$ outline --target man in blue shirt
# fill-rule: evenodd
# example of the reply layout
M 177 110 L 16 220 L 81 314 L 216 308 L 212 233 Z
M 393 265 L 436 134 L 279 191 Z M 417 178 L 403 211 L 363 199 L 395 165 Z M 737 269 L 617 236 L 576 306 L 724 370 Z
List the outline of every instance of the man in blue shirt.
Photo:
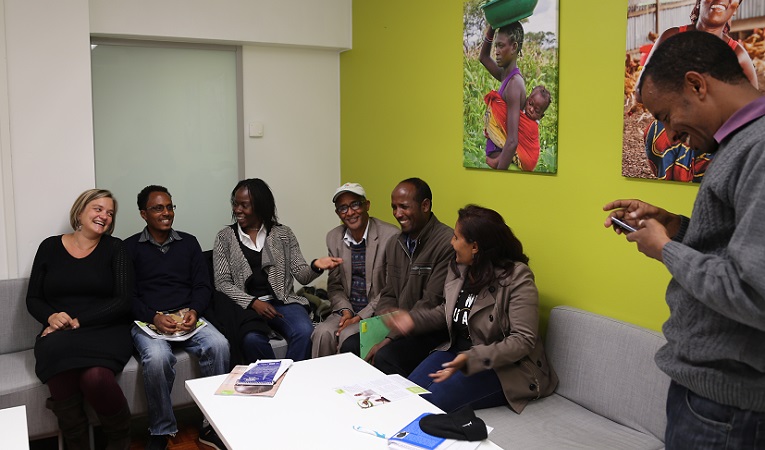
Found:
M 132 260 L 135 271 L 135 288 L 133 298 L 133 311 L 136 319 L 148 323 L 161 335 L 180 335 L 194 330 L 201 315 L 208 306 L 212 295 L 212 289 L 207 266 L 197 239 L 192 235 L 172 229 L 175 205 L 167 188 L 153 185 L 145 188 L 137 195 L 137 202 L 141 216 L 146 222 L 145 229 L 124 241 Z M 187 339 L 180 341 L 172 341 L 151 337 L 137 326 L 132 329 L 134 344 L 141 358 L 147 400 L 150 437 L 146 449 L 166 449 L 169 436 L 174 436 L 178 430 L 170 395 L 175 376 L 173 349 L 180 347 L 196 356 L 199 361 L 201 373 L 203 377 L 228 373 L 230 357 L 228 342 L 217 329 L 208 323 Z M 211 426 L 205 421 L 199 435 L 199 441 L 218 449 L 225 448 Z

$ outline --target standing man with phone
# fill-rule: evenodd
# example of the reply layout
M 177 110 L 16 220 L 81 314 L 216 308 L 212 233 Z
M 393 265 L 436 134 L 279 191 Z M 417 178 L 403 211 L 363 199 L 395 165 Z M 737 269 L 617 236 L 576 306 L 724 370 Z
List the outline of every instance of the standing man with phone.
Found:
M 733 51 L 719 38 L 708 33 L 691 31 L 673 36 L 658 46 L 643 72 L 639 86 L 645 107 L 664 125 L 669 137 L 700 151 L 715 152 L 715 156 L 701 183 L 690 219 L 638 200 L 617 200 L 604 206 L 604 210 L 612 210 L 605 222 L 606 227 L 614 226 L 612 218 L 623 220 L 637 230 L 626 234 L 627 241 L 636 242 L 639 251 L 664 263 L 672 276 L 666 295 L 671 315 L 662 327 L 668 343 L 657 352 L 656 364 L 673 379 L 668 392 L 666 449 L 765 448 L 765 276 L 765 120 L 765 97 L 749 83 Z

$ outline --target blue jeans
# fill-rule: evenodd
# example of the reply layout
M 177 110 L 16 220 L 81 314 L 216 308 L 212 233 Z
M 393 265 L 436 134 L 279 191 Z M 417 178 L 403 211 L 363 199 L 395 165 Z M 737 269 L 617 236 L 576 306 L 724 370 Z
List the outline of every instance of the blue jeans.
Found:
M 313 331 L 313 325 L 304 306 L 296 303 L 285 304 L 279 301 L 270 301 L 271 305 L 284 317 L 277 317 L 266 321 L 269 327 L 286 339 L 288 343 L 286 358 L 298 361 L 310 358 L 311 350 L 311 335 Z M 247 363 L 255 362 L 259 359 L 274 359 L 275 356 L 267 334 L 255 331 L 245 335 L 242 344 L 242 353 Z
M 149 429 L 151 435 L 165 435 L 178 433 L 177 425 L 172 406 L 171 391 L 175 377 L 175 369 L 176 359 L 172 350 L 180 347 L 198 358 L 202 377 L 228 373 L 230 357 L 228 341 L 209 321 L 207 325 L 186 341 L 174 342 L 151 338 L 137 326 L 133 326 L 131 331 L 135 347 L 139 354 L 143 370 L 143 376 L 147 400 Z
M 667 425 L 665 437 L 666 450 L 685 449 L 703 450 L 712 449 L 765 449 L 765 412 L 755 412 L 721 404 L 700 396 L 672 380 L 669 389 L 667 403 Z
M 434 351 L 413 370 L 408 379 L 431 392 L 431 394 L 425 394 L 421 396 L 449 414 L 465 405 L 470 405 L 474 410 L 507 404 L 499 379 L 494 370 L 487 370 L 468 376 L 460 371 L 456 371 L 446 380 L 436 384 L 428 375 L 441 369 L 443 363 L 452 361 L 458 354 L 451 351 Z

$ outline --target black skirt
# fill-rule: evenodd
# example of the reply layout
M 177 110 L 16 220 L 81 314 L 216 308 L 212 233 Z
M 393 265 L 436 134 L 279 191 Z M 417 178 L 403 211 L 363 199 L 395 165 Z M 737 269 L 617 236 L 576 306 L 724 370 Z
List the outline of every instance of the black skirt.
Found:
M 43 337 L 38 336 L 35 343 L 34 352 L 36 360 L 35 371 L 39 379 L 44 383 L 57 374 L 68 370 L 95 367 L 103 367 L 112 370 L 115 374 L 122 371 L 133 352 L 133 344 L 130 332 L 132 323 L 127 321 L 117 324 L 100 325 L 55 331 Z

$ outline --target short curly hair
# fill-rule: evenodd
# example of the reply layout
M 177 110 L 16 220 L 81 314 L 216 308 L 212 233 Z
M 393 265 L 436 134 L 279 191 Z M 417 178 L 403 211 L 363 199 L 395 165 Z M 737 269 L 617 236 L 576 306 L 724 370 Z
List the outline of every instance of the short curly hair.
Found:
M 686 73 L 693 71 L 702 74 L 707 74 L 713 78 L 729 84 L 749 83 L 739 63 L 736 55 L 725 42 L 715 35 L 706 32 L 696 31 L 690 31 L 673 35 L 657 47 L 643 70 L 638 88 L 642 90 L 645 80 L 651 79 L 654 84 L 668 91 L 681 91 L 683 87 Z
M 149 197 L 151 193 L 155 192 L 159 192 L 167 194 L 172 199 L 172 195 L 169 193 L 168 189 L 163 186 L 157 185 L 149 185 L 144 188 L 138 193 L 137 198 L 137 204 L 139 211 L 146 210 Z

